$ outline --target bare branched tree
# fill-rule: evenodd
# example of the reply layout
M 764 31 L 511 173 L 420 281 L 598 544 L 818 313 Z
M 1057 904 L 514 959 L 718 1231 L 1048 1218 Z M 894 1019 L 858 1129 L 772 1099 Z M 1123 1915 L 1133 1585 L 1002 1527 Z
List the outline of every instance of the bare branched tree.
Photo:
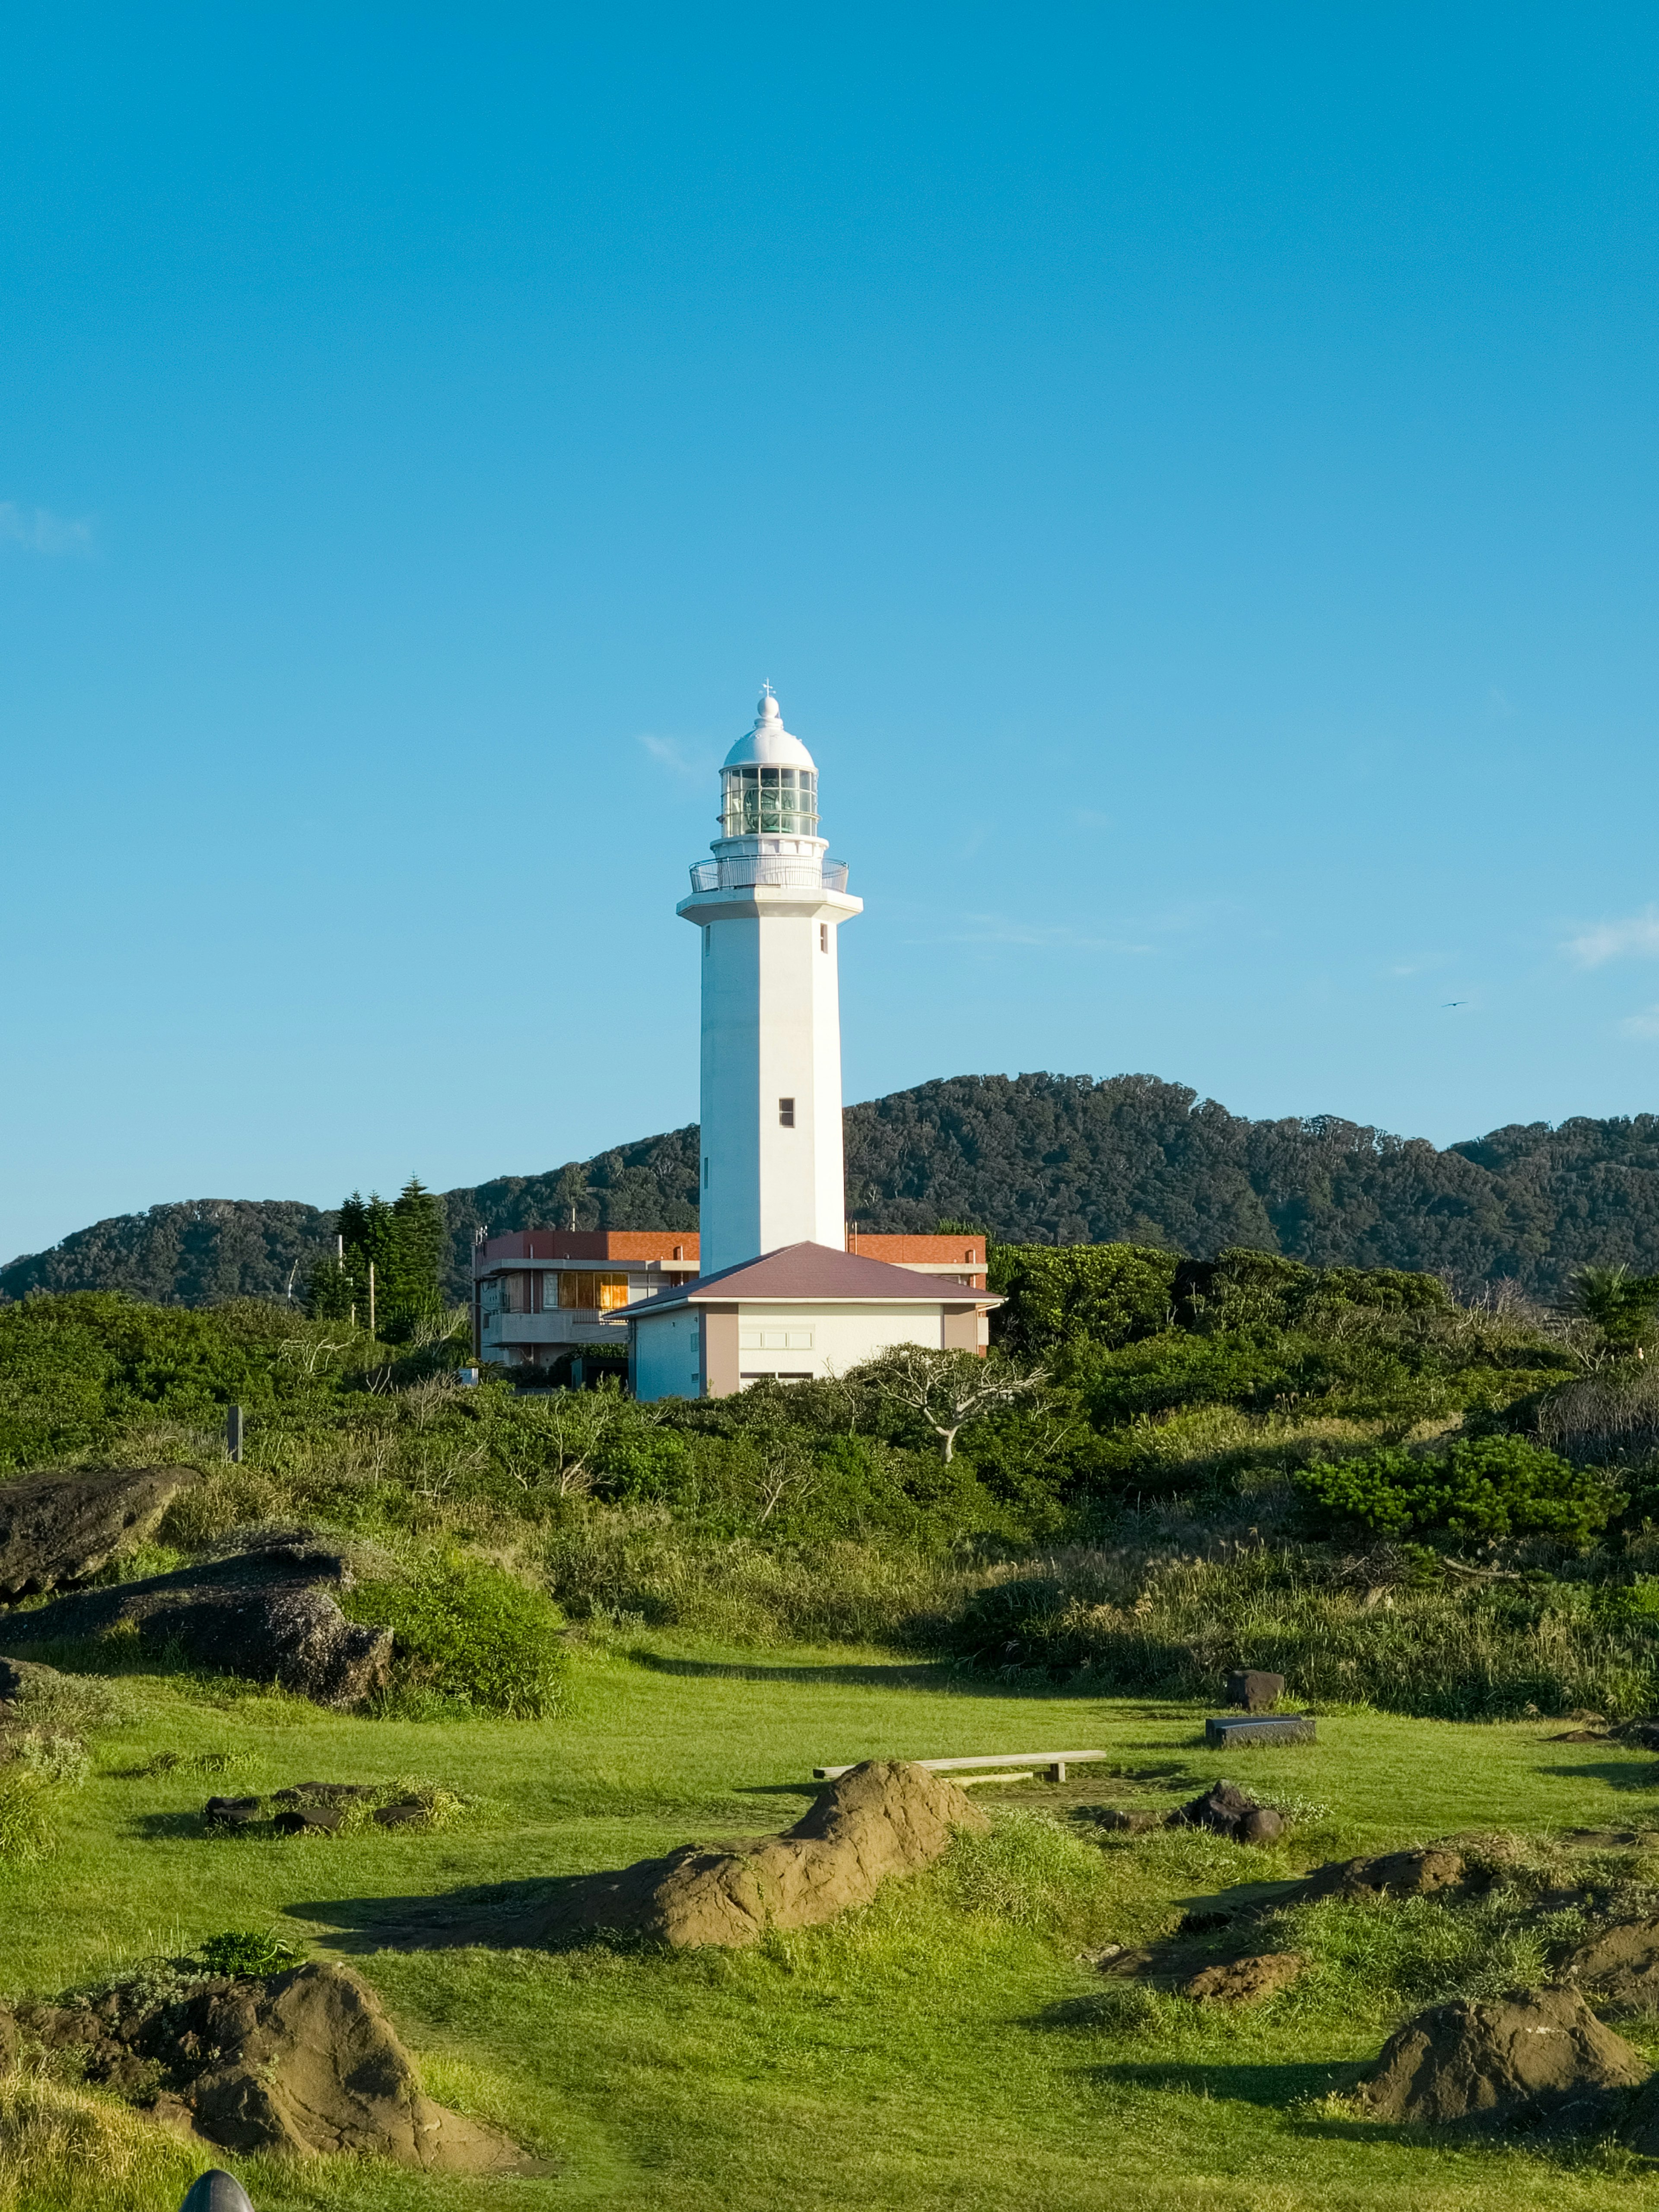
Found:
M 917 1414 L 940 1440 L 943 1461 L 951 1463 L 960 1430 L 969 1421 L 1040 1390 L 1048 1379 L 1045 1369 L 1024 1370 L 995 1352 L 982 1359 L 970 1352 L 937 1350 L 917 1344 L 895 1346 L 854 1371 L 856 1376 L 882 1397 Z

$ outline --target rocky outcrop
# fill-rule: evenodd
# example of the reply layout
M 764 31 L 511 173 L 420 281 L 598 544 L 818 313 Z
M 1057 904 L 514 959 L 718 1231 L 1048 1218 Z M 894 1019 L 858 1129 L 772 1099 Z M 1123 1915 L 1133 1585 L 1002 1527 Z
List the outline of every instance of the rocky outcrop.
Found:
M 1589 2122 L 1606 2114 L 1610 2093 L 1631 2088 L 1648 2075 L 1648 2064 L 1631 2046 L 1597 2021 L 1577 1990 L 1557 1987 L 1486 2002 L 1457 2002 L 1429 2008 L 1407 2023 L 1385 2044 L 1376 2069 L 1356 2094 L 1371 2118 L 1437 2125 L 1504 2119 L 1561 2124 Z
M 152 2103 L 155 2117 L 176 2130 L 236 2153 L 307 2157 L 338 2153 L 380 2155 L 422 2171 L 503 2174 L 536 2170 L 532 2160 L 500 2132 L 436 2105 L 422 2092 L 410 2059 L 372 1990 L 347 1968 L 331 1963 L 310 1963 L 267 1978 L 195 1979 L 131 2002 L 131 1984 L 76 2005 L 21 2007 L 7 2018 L 13 2045 L 76 2052 L 88 2080 Z
M 644 1932 L 678 1948 L 749 1945 L 771 1929 L 813 1926 L 869 1901 L 885 1880 L 919 1870 L 940 1857 L 957 1830 L 985 1831 L 990 1823 L 956 1784 L 915 1763 L 868 1761 L 837 1780 L 795 1826 L 780 1835 L 707 1848 L 694 1846 L 587 1881 L 574 1902 L 560 1909 L 548 1933 L 578 1926 Z
M 326 1586 L 349 1587 L 349 1565 L 342 1555 L 304 1542 L 269 1545 L 160 1576 L 63 1596 L 6 1621 L 5 1639 L 14 1646 L 101 1637 L 131 1626 L 148 1649 L 175 1647 L 195 1666 L 275 1683 L 331 1706 L 354 1706 L 386 1685 L 393 1646 L 390 1630 L 349 1623 Z
M 1307 1960 L 1296 1953 L 1270 1953 L 1243 1957 L 1202 1969 L 1182 1985 L 1182 1994 L 1202 2003 L 1234 2005 L 1256 2002 L 1297 1980 L 1306 1971 Z
M 1564 1981 L 1592 1991 L 1598 2006 L 1644 2014 L 1659 2011 L 1659 1920 L 1650 1919 L 1614 1925 L 1573 1952 L 1563 1963 L 1559 1972 Z
M 1442 1848 L 1426 1848 L 1329 1863 L 1316 1869 L 1303 1881 L 1296 1902 L 1311 1902 L 1328 1898 L 1354 1899 L 1385 1895 L 1397 1897 L 1433 1894 L 1459 1886 L 1464 1878 L 1465 1864 L 1460 1853 Z
M 181 1466 L 148 1468 L 81 1469 L 25 1475 L 0 1483 L 0 1596 L 9 1598 L 45 1592 L 95 1573 L 122 1549 L 151 1534 L 177 1491 L 196 1477 L 197 1470 Z

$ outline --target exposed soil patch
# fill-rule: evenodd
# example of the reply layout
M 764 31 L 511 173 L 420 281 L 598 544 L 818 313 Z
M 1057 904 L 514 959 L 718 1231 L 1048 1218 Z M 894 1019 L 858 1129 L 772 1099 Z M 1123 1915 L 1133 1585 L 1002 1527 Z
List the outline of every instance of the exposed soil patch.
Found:
M 500 2132 L 438 2106 L 420 2090 L 413 2066 L 374 1993 L 348 1968 L 319 1961 L 261 1978 L 215 1978 L 162 1972 L 58 2005 L 27 2005 L 0 2014 L 0 2042 L 11 2064 L 33 2049 L 76 2051 L 88 2079 L 148 2107 L 166 2125 L 230 2151 L 304 2157 L 340 2153 L 381 2155 L 426 2172 L 507 2173 L 537 2171 L 536 2164 Z
M 1639 2054 L 1598 2021 L 1575 1989 L 1547 1989 L 1485 2002 L 1458 2002 L 1429 2008 L 1407 2023 L 1385 2044 L 1375 2070 L 1358 2092 L 1359 2102 L 1376 2118 L 1438 2125 L 1523 2119 L 1530 2124 L 1587 2124 L 1607 2117 L 1611 2093 L 1629 2089 L 1644 2079 L 1650 2069 Z
M 990 1823 L 963 1791 L 943 1777 L 911 1762 L 866 1762 L 835 1782 L 805 1815 L 785 1833 L 708 1848 L 694 1845 L 611 1874 L 590 1877 L 550 1911 L 545 1932 L 563 1935 L 574 1926 L 643 1933 L 679 1948 L 706 1945 L 743 1946 L 757 1942 L 769 1928 L 813 1926 L 869 1900 L 885 1880 L 923 1869 L 943 1855 L 957 1830 L 986 1831 Z
M 1256 2002 L 1297 1980 L 1306 1970 L 1308 1961 L 1299 1954 L 1287 1952 L 1252 1954 L 1205 1968 L 1182 1985 L 1182 1993 L 1200 2002 L 1234 2005 Z
M 1459 1887 L 1465 1880 L 1465 1862 L 1461 1853 L 1437 1846 L 1328 1863 L 1307 1875 L 1297 1893 L 1297 1902 L 1310 1902 L 1327 1898 L 1356 1899 L 1384 1895 L 1396 1897 L 1437 1894 Z
M 1643 2013 L 1659 2011 L 1659 1918 L 1615 1925 L 1571 1953 L 1559 1968 L 1562 1981 L 1589 1990 L 1598 2007 Z

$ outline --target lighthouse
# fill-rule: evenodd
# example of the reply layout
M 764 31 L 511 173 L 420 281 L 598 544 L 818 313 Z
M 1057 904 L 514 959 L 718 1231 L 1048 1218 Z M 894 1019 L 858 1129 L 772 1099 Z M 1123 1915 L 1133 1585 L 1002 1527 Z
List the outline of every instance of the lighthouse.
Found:
M 691 866 L 691 891 L 676 910 L 700 931 L 701 1032 L 700 1243 L 697 1275 L 626 1304 L 629 1386 L 639 1400 L 721 1397 L 760 1383 L 790 1384 L 840 1374 L 896 1345 L 981 1354 L 988 1342 L 987 1248 L 979 1235 L 856 1235 L 849 1249 L 845 1222 L 838 972 L 839 930 L 863 908 L 847 890 L 847 866 L 830 860 L 819 829 L 817 767 L 805 744 L 784 728 L 779 703 L 767 686 L 752 728 L 731 749 L 721 770 L 720 831 L 709 860 Z
M 785 729 L 778 701 L 766 687 L 752 728 L 731 749 L 721 770 L 720 815 L 711 860 L 691 867 L 692 890 L 676 911 L 701 931 L 701 1043 L 700 1261 L 704 1275 L 803 1241 L 842 1250 L 845 1240 L 838 957 L 839 929 L 862 911 L 862 902 L 847 893 L 847 866 L 830 860 L 819 828 L 817 770 L 807 746 Z

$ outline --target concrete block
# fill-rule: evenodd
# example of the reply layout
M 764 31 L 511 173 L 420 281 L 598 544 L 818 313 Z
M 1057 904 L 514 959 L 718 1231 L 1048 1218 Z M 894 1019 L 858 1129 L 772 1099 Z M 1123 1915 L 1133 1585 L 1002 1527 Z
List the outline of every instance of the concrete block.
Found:
M 1310 1742 L 1316 1740 L 1315 1717 L 1306 1715 L 1258 1716 L 1248 1717 L 1213 1717 L 1206 1719 L 1206 1743 L 1212 1747 Z

